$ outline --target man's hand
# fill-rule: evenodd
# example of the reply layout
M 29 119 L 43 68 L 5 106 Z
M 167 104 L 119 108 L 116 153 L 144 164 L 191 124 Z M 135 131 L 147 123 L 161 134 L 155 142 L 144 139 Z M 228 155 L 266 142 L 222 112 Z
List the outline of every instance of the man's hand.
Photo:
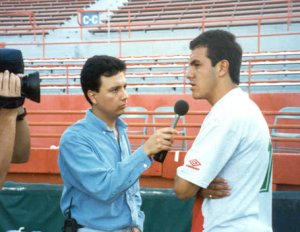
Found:
M 20 78 L 16 75 L 7 71 L 3 72 L 0 72 L 0 96 L 9 97 L 19 97 L 21 94 L 21 83 Z
M 143 148 L 145 152 L 148 156 L 152 156 L 159 152 L 163 150 L 169 150 L 172 148 L 172 144 L 174 139 L 174 135 L 178 135 L 178 131 L 172 128 L 163 128 L 158 130 L 143 144 Z
M 139 232 L 141 231 L 137 228 L 135 227 L 130 230 L 133 232 Z
M 230 193 L 231 187 L 228 185 L 226 180 L 222 178 L 218 177 L 216 177 L 210 184 L 207 188 L 208 189 L 201 189 L 198 194 L 203 198 L 216 199 L 222 198 L 230 195 Z
M 0 96 L 3 97 L 20 97 L 21 93 L 21 83 L 20 78 L 16 75 L 6 70 L 7 71 L 1 72 L 0 73 Z M 18 108 L 9 109 L 1 108 L 1 117 L 12 117 L 16 118 L 18 110 Z

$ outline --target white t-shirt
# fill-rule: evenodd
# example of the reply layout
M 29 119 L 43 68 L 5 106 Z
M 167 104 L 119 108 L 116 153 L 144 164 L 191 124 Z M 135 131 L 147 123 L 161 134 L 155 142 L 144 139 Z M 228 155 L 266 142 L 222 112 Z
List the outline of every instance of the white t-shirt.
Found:
M 232 188 L 230 196 L 219 199 L 204 199 L 202 210 L 204 218 L 204 232 L 268 232 L 272 231 L 271 219 L 272 191 L 271 187 L 272 179 L 272 150 L 269 129 L 263 115 L 257 105 L 239 88 L 234 88 L 215 104 L 205 119 L 198 135 L 191 148 L 187 153 L 183 166 L 179 167 L 176 172 L 178 176 L 205 189 L 216 176 L 227 179 L 229 184 Z

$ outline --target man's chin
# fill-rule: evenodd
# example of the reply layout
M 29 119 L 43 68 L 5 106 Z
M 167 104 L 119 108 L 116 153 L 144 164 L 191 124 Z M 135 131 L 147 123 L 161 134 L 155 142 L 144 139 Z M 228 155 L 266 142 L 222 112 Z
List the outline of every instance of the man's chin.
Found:
M 118 114 L 117 113 L 117 117 L 119 117 L 125 113 L 125 110 L 120 110 Z
M 193 92 L 192 91 L 192 95 L 193 99 L 201 99 L 201 98 L 197 93 Z

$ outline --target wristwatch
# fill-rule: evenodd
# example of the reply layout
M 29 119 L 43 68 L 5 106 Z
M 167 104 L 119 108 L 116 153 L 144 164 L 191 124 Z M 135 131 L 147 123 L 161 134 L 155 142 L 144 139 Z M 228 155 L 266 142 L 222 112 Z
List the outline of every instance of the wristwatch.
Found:
M 22 107 L 23 111 L 20 111 L 22 112 L 18 114 L 16 120 L 19 121 L 23 120 L 24 118 L 27 114 L 26 108 L 24 107 Z

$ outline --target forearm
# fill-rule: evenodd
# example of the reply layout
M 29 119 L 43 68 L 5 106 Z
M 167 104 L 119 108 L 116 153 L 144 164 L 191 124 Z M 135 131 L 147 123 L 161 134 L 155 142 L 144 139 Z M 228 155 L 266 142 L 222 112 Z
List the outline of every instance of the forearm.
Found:
M 200 187 L 186 180 L 181 178 L 178 176 L 176 176 L 174 180 L 174 190 L 178 198 L 184 200 L 188 199 L 195 196 L 199 190 L 200 188 Z
M 28 161 L 29 160 L 30 152 L 30 139 L 28 123 L 25 116 L 25 118 L 23 120 L 17 121 L 16 126 L 16 133 L 14 146 L 14 150 L 12 159 L 12 163 L 24 163 Z
M 113 202 L 116 199 L 121 195 L 131 186 L 137 181 L 140 176 L 151 164 L 150 159 L 143 153 L 142 149 L 138 149 L 133 155 L 127 157 L 121 162 L 117 162 L 113 165 L 106 159 L 99 159 L 91 149 L 90 145 L 84 144 L 83 140 L 77 140 L 73 137 L 70 137 L 68 142 L 64 142 L 60 143 L 60 147 L 59 164 L 62 176 L 65 182 L 68 182 L 77 188 L 81 189 L 90 196 L 101 201 Z M 112 149 L 111 153 L 118 151 L 113 149 Z M 107 154 L 104 150 L 103 156 Z M 146 162 L 149 164 L 145 166 Z
M 7 172 L 9 168 L 9 165 L 12 159 L 15 138 L 16 128 L 16 120 L 17 110 L 13 109 L 0 109 L 0 146 L 1 147 L 0 152 L 0 187 L 2 187 L 3 183 L 4 183 Z
M 146 163 L 141 160 L 149 162 L 148 156 L 146 159 L 140 157 L 143 155 L 134 155 L 118 163 L 115 169 L 105 175 L 106 176 L 105 181 L 102 182 L 101 186 L 99 186 L 100 189 L 104 189 L 108 192 L 106 193 L 108 201 L 113 201 L 125 193 L 124 192 L 135 183 L 146 169 L 144 165 Z
M 217 199 L 225 197 L 230 195 L 231 187 L 228 185 L 227 180 L 220 177 L 216 177 L 209 185 L 206 189 L 200 189 L 200 192 L 199 190 L 198 195 L 202 197 L 202 198 Z

